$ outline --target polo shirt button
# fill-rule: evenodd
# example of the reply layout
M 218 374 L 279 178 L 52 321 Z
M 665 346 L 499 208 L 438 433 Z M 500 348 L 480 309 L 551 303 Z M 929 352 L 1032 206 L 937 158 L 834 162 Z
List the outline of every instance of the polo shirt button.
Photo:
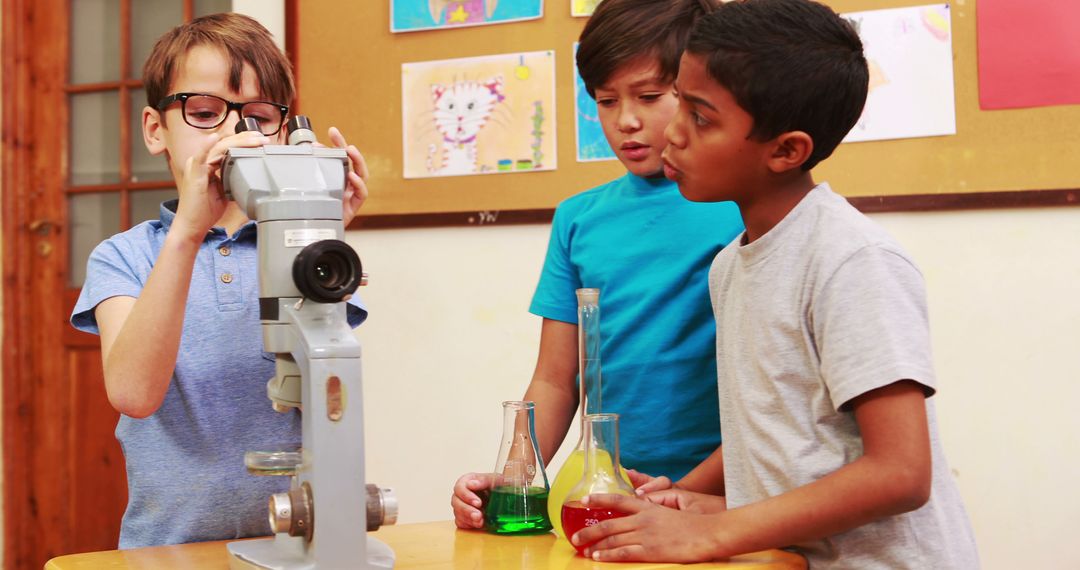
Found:
M 223 256 L 229 256 L 231 252 L 230 248 L 227 246 L 223 246 L 218 249 L 219 253 Z
M 232 282 L 233 278 L 232 274 L 228 273 L 223 273 L 220 278 L 222 282 L 228 284 Z

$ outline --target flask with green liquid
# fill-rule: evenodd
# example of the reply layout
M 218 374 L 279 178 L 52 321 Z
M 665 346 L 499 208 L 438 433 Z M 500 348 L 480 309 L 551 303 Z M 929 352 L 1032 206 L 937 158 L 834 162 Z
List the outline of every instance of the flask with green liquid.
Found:
M 503 401 L 504 417 L 503 436 L 494 475 L 493 484 L 485 500 L 484 511 L 485 530 L 497 534 L 527 534 L 549 532 L 552 528 L 548 512 L 549 484 L 536 441 L 534 426 L 534 403 L 530 401 Z
M 585 466 L 586 442 L 584 436 L 584 423 L 586 414 L 598 414 L 601 410 L 601 361 L 600 308 L 599 304 L 600 290 L 595 288 L 582 288 L 576 290 L 578 305 L 578 324 L 579 396 L 582 432 L 576 445 L 563 464 L 552 484 L 548 504 L 549 517 L 557 534 L 563 535 L 561 519 L 562 506 L 571 489 L 581 480 Z M 606 469 L 612 470 L 611 457 L 601 454 L 596 457 L 597 461 L 606 462 Z M 629 484 L 625 471 L 620 469 L 620 476 Z

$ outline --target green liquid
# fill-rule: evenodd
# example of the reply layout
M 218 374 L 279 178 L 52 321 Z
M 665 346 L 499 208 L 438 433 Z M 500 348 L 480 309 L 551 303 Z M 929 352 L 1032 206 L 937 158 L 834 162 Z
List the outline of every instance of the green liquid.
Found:
M 504 486 L 492 489 L 484 510 L 485 530 L 497 534 L 520 534 L 549 532 L 552 528 L 548 514 L 547 505 L 549 492 L 546 488 L 536 487 L 525 488 Z

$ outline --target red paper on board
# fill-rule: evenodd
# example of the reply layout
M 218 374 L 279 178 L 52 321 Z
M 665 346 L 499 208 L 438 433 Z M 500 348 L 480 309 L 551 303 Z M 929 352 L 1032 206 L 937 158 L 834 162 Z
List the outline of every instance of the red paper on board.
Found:
M 1075 104 L 1080 104 L 1080 0 L 979 0 L 976 7 L 980 106 L 984 109 L 997 109 Z

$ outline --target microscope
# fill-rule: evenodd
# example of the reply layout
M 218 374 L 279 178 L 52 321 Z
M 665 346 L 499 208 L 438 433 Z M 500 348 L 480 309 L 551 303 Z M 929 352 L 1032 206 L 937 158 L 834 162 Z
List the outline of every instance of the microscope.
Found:
M 356 252 L 343 241 L 342 202 L 350 163 L 344 149 L 319 146 L 306 116 L 294 116 L 287 122 L 288 144 L 229 149 L 222 168 L 223 189 L 257 224 L 261 324 L 265 351 L 277 354 L 275 374 L 267 383 L 267 393 L 274 409 L 282 413 L 298 407 L 302 416 L 302 447 L 299 451 L 249 452 L 244 456 L 249 473 L 291 477 L 290 491 L 269 497 L 269 516 L 274 538 L 229 543 L 230 568 L 261 569 L 388 569 L 394 566 L 394 551 L 366 532 L 397 521 L 397 503 L 392 490 L 365 484 L 361 349 L 347 322 L 345 302 L 367 280 Z M 237 132 L 259 129 L 253 118 L 238 122 Z

